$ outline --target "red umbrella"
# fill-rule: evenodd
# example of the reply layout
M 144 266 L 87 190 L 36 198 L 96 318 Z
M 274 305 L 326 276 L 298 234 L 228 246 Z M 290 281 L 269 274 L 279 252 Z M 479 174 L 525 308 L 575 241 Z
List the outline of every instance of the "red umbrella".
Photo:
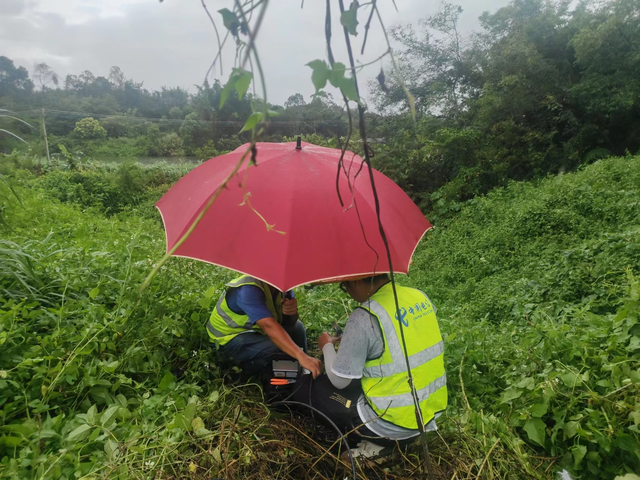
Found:
M 243 164 L 184 243 L 175 251 L 173 255 L 200 260 L 254 276 L 284 291 L 300 285 L 314 282 L 360 277 L 371 274 L 390 272 L 386 252 L 379 231 L 368 170 L 359 156 L 347 151 L 338 183 L 344 207 L 340 202 L 336 189 L 336 179 L 340 150 L 302 143 L 300 149 L 293 143 L 257 143 L 256 165 Z M 246 149 L 245 145 L 234 151 L 203 163 L 177 182 L 156 204 L 162 216 L 166 232 L 167 252 L 178 242 L 224 181 L 233 171 Z M 394 271 L 407 274 L 412 254 L 421 238 L 431 225 L 414 203 L 395 183 L 378 171 L 373 170 L 381 208 L 381 220 L 388 239 Z

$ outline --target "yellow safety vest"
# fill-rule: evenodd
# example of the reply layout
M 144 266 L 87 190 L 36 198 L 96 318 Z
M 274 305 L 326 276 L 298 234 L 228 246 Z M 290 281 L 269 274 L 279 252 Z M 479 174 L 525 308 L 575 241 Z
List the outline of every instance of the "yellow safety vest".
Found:
M 226 290 L 220 298 L 206 325 L 211 341 L 223 346 L 236 336 L 240 334 L 252 331 L 259 333 L 263 333 L 259 326 L 252 324 L 247 315 L 236 313 L 229 308 L 226 301 Z M 278 293 L 277 297 L 274 299 L 270 290 L 269 285 L 253 277 L 244 275 L 227 284 L 227 288 L 238 288 L 247 285 L 252 285 L 262 289 L 265 295 L 266 302 L 266 306 L 278 323 L 282 323 L 282 309 L 281 304 L 282 294 Z
M 400 322 L 402 322 L 407 351 L 423 421 L 425 425 L 433 419 L 436 413 L 443 411 L 447 405 L 446 377 L 443 358 L 444 348 L 433 305 L 425 294 L 415 289 L 396 285 L 401 317 L 398 318 L 391 284 L 386 284 L 360 306 L 378 320 L 383 335 L 384 351 L 379 358 L 366 360 L 361 383 L 365 397 L 372 409 L 385 420 L 402 427 L 410 429 L 418 429 L 415 411 L 415 405 L 409 384 L 404 353 L 401 341 Z

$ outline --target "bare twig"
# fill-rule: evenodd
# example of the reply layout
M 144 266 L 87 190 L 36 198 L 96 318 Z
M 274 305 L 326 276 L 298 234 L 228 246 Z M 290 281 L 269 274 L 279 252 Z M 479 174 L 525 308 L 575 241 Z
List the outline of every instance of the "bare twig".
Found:
M 487 461 L 490 455 L 496 446 L 500 441 L 500 438 L 498 438 L 488 452 L 485 457 L 480 467 L 479 471 L 476 478 L 480 478 L 480 476 Z
M 377 0 L 372 0 L 371 2 L 371 6 L 372 6 L 370 14 L 367 21 L 365 25 L 365 30 L 363 42 L 361 50 L 361 54 L 364 54 L 366 44 L 371 23 L 373 16 L 376 10 L 376 4 Z
M 415 99 L 411 93 L 406 86 L 403 79 L 399 68 L 397 64 L 389 38 L 380 13 L 377 7 L 374 7 L 380 24 L 382 28 L 392 62 L 394 73 L 404 92 L 407 99 L 414 122 L 416 118 L 415 103 Z
M 462 368 L 466 352 L 466 347 L 465 350 L 462 355 L 459 370 L 459 379 L 460 379 L 462 395 L 468 410 L 471 410 L 471 408 L 465 391 L 463 379 L 462 374 Z
M 218 54 L 215 58 L 210 69 L 205 77 L 208 76 L 209 72 L 214 67 L 216 59 L 220 56 L 220 74 L 223 75 L 223 70 L 222 59 L 221 54 L 223 45 L 220 40 L 219 32 L 217 28 L 216 24 L 207 7 L 205 3 L 205 0 L 201 0 L 202 5 L 213 26 L 216 35 L 218 46 Z M 226 41 L 226 36 L 225 39 Z

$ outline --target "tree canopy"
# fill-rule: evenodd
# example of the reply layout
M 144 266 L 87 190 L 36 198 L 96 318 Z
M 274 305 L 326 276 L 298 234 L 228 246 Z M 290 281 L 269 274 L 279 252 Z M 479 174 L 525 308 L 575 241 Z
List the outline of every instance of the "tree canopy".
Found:
M 374 148 L 374 165 L 397 181 L 423 208 L 445 215 L 459 203 L 510 181 L 528 179 L 570 170 L 608 155 L 619 155 L 640 150 L 640 8 L 635 0 L 581 1 L 576 4 L 568 0 L 515 0 L 506 7 L 481 15 L 481 31 L 463 35 L 458 24 L 465 13 L 460 6 L 446 3 L 434 14 L 415 23 L 393 26 L 389 32 L 395 43 L 400 75 L 415 99 L 416 121 L 410 119 L 408 99 L 396 74 L 386 67 L 370 84 L 371 102 L 367 107 L 368 135 Z M 56 84 L 58 76 L 46 63 L 37 64 L 31 81 L 27 70 L 0 56 L 0 108 L 28 113 L 20 117 L 33 122 L 45 107 L 47 128 L 54 153 L 58 144 L 96 156 L 196 155 L 204 159 L 236 147 L 251 137 L 240 130 L 262 100 L 246 87 L 239 92 L 216 81 L 196 86 L 193 93 L 178 87 L 164 87 L 154 92 L 127 76 L 118 66 L 112 66 L 107 77 L 97 76 L 87 70 Z M 274 142 L 300 134 L 331 140 L 336 147 L 349 130 L 347 111 L 322 89 L 328 83 L 343 85 L 348 94 L 352 79 L 335 63 L 335 70 L 319 59 L 311 63 L 316 94 L 307 100 L 299 93 L 292 93 L 283 105 L 267 105 L 273 115 L 261 139 Z M 93 138 L 71 135 L 82 117 L 92 117 L 107 133 Z M 43 152 L 36 133 L 24 125 L 5 119 L 5 123 L 21 135 L 32 135 L 32 149 Z M 1 136 L 0 149 L 6 153 L 19 146 L 16 138 Z

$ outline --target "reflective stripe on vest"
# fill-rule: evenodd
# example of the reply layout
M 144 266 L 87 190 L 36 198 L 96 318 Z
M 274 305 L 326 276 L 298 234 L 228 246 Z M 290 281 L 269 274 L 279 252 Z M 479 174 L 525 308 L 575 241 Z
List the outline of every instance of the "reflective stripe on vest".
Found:
M 370 310 L 375 314 L 380 322 L 385 322 L 383 327 L 387 340 L 384 347 L 388 349 L 393 359 L 402 359 L 402 362 L 399 361 L 383 365 L 378 365 L 371 367 L 365 367 L 363 371 L 363 376 L 375 378 L 385 377 L 404 372 L 406 371 L 406 364 L 404 360 L 404 353 L 399 340 L 394 326 L 390 317 L 381 305 L 372 300 L 365 309 Z M 435 358 L 444 353 L 444 343 L 441 341 L 421 351 L 409 356 L 410 365 L 412 369 L 417 367 Z
M 233 312 L 226 303 L 226 290 L 221 296 L 216 305 L 206 325 L 207 330 L 212 341 L 216 342 L 220 345 L 224 345 L 237 335 L 251 331 L 258 333 L 263 333 L 259 326 L 252 324 L 247 315 Z M 274 302 L 269 285 L 259 280 L 249 276 L 244 275 L 225 285 L 229 288 L 237 288 L 248 285 L 256 286 L 262 290 L 265 295 L 266 306 L 276 320 L 280 323 L 282 322 L 281 303 L 282 294 L 278 294 Z
M 401 407 L 414 406 L 414 402 L 412 393 L 403 393 L 405 394 L 387 396 L 385 397 L 368 397 L 369 400 L 381 409 L 388 409 L 391 405 L 394 407 Z M 426 401 L 431 395 L 441 388 L 446 386 L 446 374 L 445 374 L 437 378 L 422 389 L 417 390 L 417 394 L 419 402 Z
M 426 426 L 436 413 L 445 409 L 447 404 L 446 375 L 444 369 L 444 347 L 435 315 L 435 309 L 426 295 L 418 290 L 405 287 L 396 286 L 401 318 L 397 319 L 392 287 L 388 284 L 379 289 L 367 302 L 360 306 L 369 312 L 378 320 L 384 339 L 384 352 L 379 358 L 368 360 L 365 364 L 361 382 L 366 399 L 376 413 L 386 420 L 406 428 L 417 429 L 414 399 L 409 385 L 405 358 L 400 336 L 400 323 L 402 321 L 407 350 L 423 422 Z

